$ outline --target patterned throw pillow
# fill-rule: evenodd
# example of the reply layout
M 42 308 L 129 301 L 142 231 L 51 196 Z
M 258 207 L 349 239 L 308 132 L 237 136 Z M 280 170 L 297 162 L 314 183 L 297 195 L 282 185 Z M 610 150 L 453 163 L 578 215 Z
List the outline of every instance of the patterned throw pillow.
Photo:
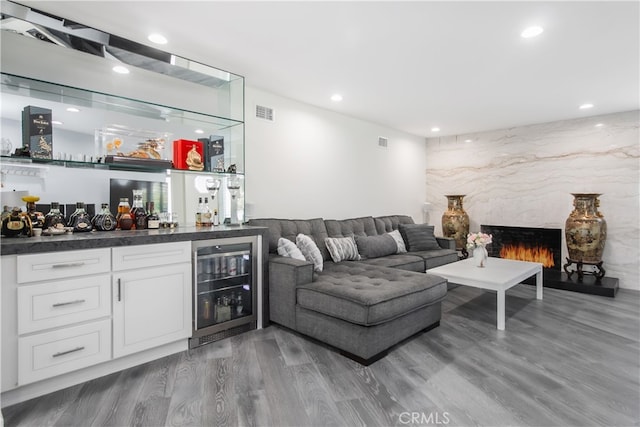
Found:
M 358 249 L 355 241 L 353 237 L 343 237 L 341 238 L 325 238 L 325 244 L 334 262 L 338 263 L 338 262 L 346 260 L 360 260 L 361 258 L 358 252 Z
M 397 245 L 397 253 L 406 253 L 407 251 L 405 243 L 401 235 L 399 230 L 392 230 L 394 231 L 388 233 L 395 241 Z
M 289 240 L 285 238 L 279 238 L 278 241 L 277 251 L 279 255 L 296 259 L 303 261 L 306 260 L 304 256 L 300 250 L 296 245 L 296 244 Z
M 323 260 L 321 252 L 312 238 L 306 235 L 302 234 L 298 234 L 296 237 L 296 245 L 300 250 L 307 261 L 314 264 L 314 271 L 319 272 L 323 271 Z

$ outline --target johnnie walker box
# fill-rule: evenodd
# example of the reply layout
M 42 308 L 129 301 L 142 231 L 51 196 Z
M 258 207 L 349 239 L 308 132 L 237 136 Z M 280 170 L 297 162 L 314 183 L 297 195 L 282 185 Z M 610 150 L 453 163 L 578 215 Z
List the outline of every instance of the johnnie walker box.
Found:
M 29 149 L 31 158 L 40 159 L 53 159 L 52 142 L 52 110 L 35 106 L 25 106 L 22 112 L 22 123 L 23 147 Z
M 198 140 L 203 143 L 203 151 L 205 167 L 205 170 L 213 172 L 225 172 L 224 157 L 224 137 L 220 136 L 212 135 L 208 138 L 202 138 Z

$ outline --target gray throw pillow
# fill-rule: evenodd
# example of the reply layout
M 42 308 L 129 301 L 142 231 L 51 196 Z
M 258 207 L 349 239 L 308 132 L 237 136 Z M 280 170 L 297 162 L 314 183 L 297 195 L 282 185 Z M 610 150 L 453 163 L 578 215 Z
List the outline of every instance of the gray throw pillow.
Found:
M 394 254 L 398 252 L 398 246 L 394 238 L 387 233 L 386 234 L 371 236 L 355 236 L 355 239 L 360 255 L 365 258 L 376 258 Z
M 437 249 L 441 249 L 434 235 L 434 226 L 425 224 L 399 224 L 399 229 L 409 251 L 423 251 Z

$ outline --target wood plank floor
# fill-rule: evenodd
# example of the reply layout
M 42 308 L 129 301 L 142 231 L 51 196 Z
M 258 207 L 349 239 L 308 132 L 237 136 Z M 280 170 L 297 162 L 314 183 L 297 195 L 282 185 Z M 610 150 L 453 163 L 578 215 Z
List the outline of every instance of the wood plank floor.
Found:
M 614 299 L 545 288 L 544 301 L 536 300 L 534 286 L 522 285 L 507 291 L 506 331 L 496 331 L 496 294 L 468 287 L 452 287 L 445 302 L 441 326 L 403 342 L 381 360 L 365 368 L 318 343 L 276 326 L 237 336 L 101 378 L 4 409 L 5 426 L 401 426 L 410 425 L 497 426 L 640 426 L 640 292 L 621 290 Z

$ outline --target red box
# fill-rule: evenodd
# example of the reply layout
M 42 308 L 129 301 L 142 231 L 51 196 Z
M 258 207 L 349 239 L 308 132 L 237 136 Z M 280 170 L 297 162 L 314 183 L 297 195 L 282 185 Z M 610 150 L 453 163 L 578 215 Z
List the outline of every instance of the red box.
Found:
M 190 140 L 181 139 L 173 141 L 173 164 L 175 169 L 191 170 L 200 171 L 204 170 L 203 146 L 202 142 Z

